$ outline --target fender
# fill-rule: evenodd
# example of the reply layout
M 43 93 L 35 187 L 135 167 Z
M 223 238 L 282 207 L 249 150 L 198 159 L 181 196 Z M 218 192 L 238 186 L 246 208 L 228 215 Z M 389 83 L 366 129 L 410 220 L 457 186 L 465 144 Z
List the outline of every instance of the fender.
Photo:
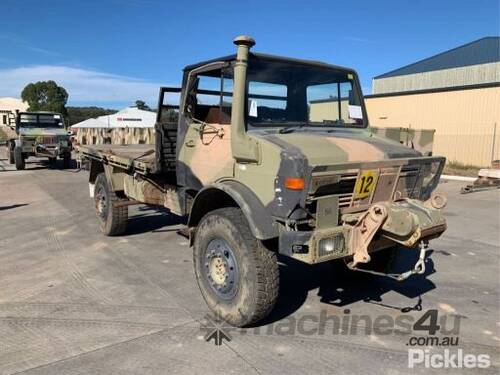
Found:
M 274 238 L 279 235 L 277 225 L 272 218 L 271 214 L 253 192 L 246 186 L 236 181 L 230 180 L 224 180 L 208 186 L 199 191 L 195 198 L 190 211 L 188 222 L 188 227 L 193 227 L 197 225 L 203 216 L 211 210 L 224 207 L 233 206 L 232 201 L 239 206 L 248 222 L 253 235 L 257 238 L 263 240 Z M 213 199 L 218 195 L 220 199 Z M 224 196 L 230 199 L 224 200 Z

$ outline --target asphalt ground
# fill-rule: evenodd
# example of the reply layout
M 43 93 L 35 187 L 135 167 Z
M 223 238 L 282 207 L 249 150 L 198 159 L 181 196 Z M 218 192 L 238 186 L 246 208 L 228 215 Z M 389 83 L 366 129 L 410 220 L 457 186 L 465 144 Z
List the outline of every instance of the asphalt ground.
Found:
M 87 171 L 51 168 L 43 161 L 29 159 L 26 171 L 15 171 L 2 153 L 0 159 L 0 374 L 212 374 L 227 373 L 250 374 L 309 374 L 320 373 L 397 374 L 412 371 L 446 373 L 457 369 L 426 369 L 424 362 L 409 370 L 409 349 L 426 349 L 429 354 L 449 352 L 489 356 L 491 367 L 484 369 L 458 369 L 474 373 L 498 373 L 500 364 L 499 267 L 499 191 L 488 191 L 459 195 L 460 182 L 441 183 L 439 189 L 450 197 L 445 213 L 449 228 L 442 237 L 431 242 L 431 254 L 426 263 L 426 273 L 401 283 L 382 277 L 368 277 L 328 264 L 311 267 L 280 259 L 281 291 L 275 311 L 259 326 L 244 330 L 221 327 L 219 347 L 214 340 L 205 341 L 215 323 L 206 318 L 208 311 L 195 282 L 191 250 L 186 239 L 177 233 L 183 221 L 165 211 L 143 206 L 130 207 L 129 230 L 125 236 L 109 238 L 100 234 L 92 200 L 88 196 Z M 458 337 L 457 346 L 411 345 L 410 339 L 432 337 L 426 331 L 394 329 L 397 320 L 413 324 L 425 314 L 437 314 L 441 328 L 434 337 Z M 394 267 L 409 267 L 417 252 L 405 250 Z

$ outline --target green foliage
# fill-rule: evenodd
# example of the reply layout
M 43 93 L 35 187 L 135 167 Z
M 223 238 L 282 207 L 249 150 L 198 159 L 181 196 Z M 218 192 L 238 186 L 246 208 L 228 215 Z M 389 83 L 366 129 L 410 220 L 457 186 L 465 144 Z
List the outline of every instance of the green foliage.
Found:
M 62 87 L 57 85 L 55 81 L 50 80 L 48 81 L 41 81 L 28 84 L 23 90 L 21 94 L 22 99 L 29 104 L 29 111 L 48 111 L 61 113 L 66 117 L 66 105 L 68 98 L 68 92 Z
M 135 102 L 135 106 L 139 109 L 141 110 L 152 111 L 152 110 L 144 101 L 140 100 L 136 100 Z
M 117 112 L 116 110 L 108 109 L 92 106 L 90 107 L 68 107 L 67 110 L 68 115 L 67 118 L 67 124 L 70 126 L 90 118 L 95 118 L 100 116 L 113 114 Z

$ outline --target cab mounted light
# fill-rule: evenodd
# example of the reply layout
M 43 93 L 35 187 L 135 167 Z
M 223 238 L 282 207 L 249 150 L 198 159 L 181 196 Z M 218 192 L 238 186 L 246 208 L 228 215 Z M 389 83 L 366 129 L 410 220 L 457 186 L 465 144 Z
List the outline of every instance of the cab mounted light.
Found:
M 287 177 L 284 182 L 285 188 L 289 189 L 290 190 L 303 190 L 305 187 L 305 182 L 304 178 L 291 177 Z

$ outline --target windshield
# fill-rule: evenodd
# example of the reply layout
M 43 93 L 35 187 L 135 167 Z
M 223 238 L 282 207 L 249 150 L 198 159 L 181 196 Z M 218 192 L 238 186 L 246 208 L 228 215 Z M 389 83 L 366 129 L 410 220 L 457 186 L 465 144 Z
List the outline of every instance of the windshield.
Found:
M 348 71 L 314 65 L 302 64 L 294 62 L 269 60 L 253 55 L 249 61 L 247 75 L 247 97 L 248 101 L 247 118 L 248 124 L 255 127 L 270 126 L 319 126 L 362 127 L 366 126 L 363 116 L 361 95 L 353 73 Z
M 43 128 L 64 127 L 62 116 L 60 114 L 44 113 L 21 113 L 19 116 L 19 121 L 20 127 L 32 127 Z

